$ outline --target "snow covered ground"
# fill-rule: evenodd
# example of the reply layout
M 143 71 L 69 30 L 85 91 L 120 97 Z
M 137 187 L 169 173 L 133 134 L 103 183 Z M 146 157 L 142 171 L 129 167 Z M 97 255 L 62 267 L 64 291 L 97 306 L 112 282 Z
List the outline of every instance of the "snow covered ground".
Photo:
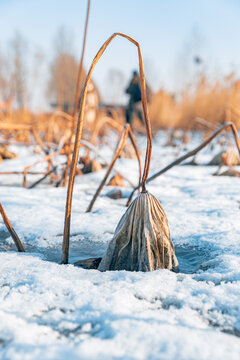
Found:
M 161 270 L 150 273 L 112 272 L 101 273 L 96 270 L 86 270 L 70 265 L 60 265 L 66 189 L 52 187 L 46 183 L 30 190 L 22 188 L 22 176 L 0 176 L 0 201 L 27 251 L 24 255 L 18 253 L 1 219 L 0 222 L 0 359 L 18 360 L 39 359 L 165 359 L 240 359 L 240 178 L 211 176 L 217 167 L 197 166 L 177 166 L 148 185 L 148 190 L 159 199 L 168 217 L 171 235 L 180 265 L 180 273 L 176 274 L 167 270 Z M 73 202 L 70 253 L 71 264 L 82 258 L 102 256 L 125 209 L 126 199 L 113 200 L 105 196 L 109 188 L 105 187 L 95 204 L 92 213 L 84 213 L 105 171 L 76 178 Z M 154 140 L 151 173 L 154 173 L 175 158 L 177 150 L 162 147 L 163 137 L 160 133 Z M 21 158 L 2 162 L 1 171 L 21 169 L 39 158 L 31 149 L 11 147 L 19 152 Z M 117 167 L 136 183 L 138 170 L 136 160 L 120 159 Z M 205 149 L 196 159 L 202 164 L 206 163 L 219 149 Z M 111 160 L 112 152 L 107 147 L 101 150 L 105 157 Z M 139 137 L 138 142 L 144 156 L 145 140 Z M 127 185 L 123 192 L 127 198 L 131 190 Z M 29 183 L 37 178 L 29 176 Z M 199 139 L 195 139 L 195 144 L 199 143 Z

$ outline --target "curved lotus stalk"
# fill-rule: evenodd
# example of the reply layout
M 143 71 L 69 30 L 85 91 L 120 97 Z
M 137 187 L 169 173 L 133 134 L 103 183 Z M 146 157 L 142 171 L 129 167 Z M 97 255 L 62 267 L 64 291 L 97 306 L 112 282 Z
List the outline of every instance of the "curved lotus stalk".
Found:
M 146 188 L 146 183 L 149 171 L 152 147 L 152 140 L 150 122 L 148 114 L 146 90 L 143 63 L 140 47 L 135 40 L 124 34 L 116 33 L 111 36 L 103 45 L 94 59 L 88 74 L 81 99 L 81 104 L 72 162 L 69 182 L 66 208 L 62 263 L 68 263 L 70 223 L 73 185 L 80 143 L 83 121 L 83 117 L 87 88 L 94 67 L 110 42 L 118 35 L 127 39 L 137 46 L 138 50 L 141 93 L 142 103 L 147 136 L 147 146 L 144 170 L 141 183 L 142 187 L 142 192 L 124 214 L 116 230 L 113 238 L 109 245 L 105 256 L 99 266 L 99 270 L 131 270 L 150 271 L 163 268 L 167 268 L 171 270 L 176 270 L 178 263 L 174 253 L 174 248 L 170 238 L 167 218 L 158 200 L 152 195 L 147 193 Z M 126 126 L 120 142 L 118 146 L 117 152 L 120 152 L 126 139 L 128 126 Z
M 137 41 L 130 37 L 124 34 L 120 33 L 114 33 L 102 46 L 95 57 L 92 63 L 89 71 L 86 78 L 82 93 L 80 104 L 80 110 L 77 123 L 77 127 L 75 139 L 74 149 L 72 158 L 70 174 L 69 178 L 67 195 L 64 227 L 63 248 L 62 263 L 68 263 L 69 247 L 70 226 L 71 214 L 72 200 L 74 181 L 75 176 L 78 157 L 83 124 L 85 103 L 86 103 L 86 97 L 88 88 L 92 73 L 97 63 L 107 47 L 116 36 L 120 36 L 127 39 L 136 46 L 138 50 L 139 64 L 140 80 L 142 99 L 143 110 L 147 134 L 147 139 L 148 139 L 144 171 L 142 181 L 142 190 L 146 191 L 145 185 L 149 171 L 151 154 L 152 147 L 152 143 L 150 123 L 148 114 L 147 103 L 146 89 L 144 72 L 142 56 L 140 46 Z
M 178 271 L 178 262 L 175 255 L 173 243 L 170 239 L 169 228 L 166 214 L 157 199 L 152 195 L 145 192 L 139 195 L 129 207 L 121 219 L 115 231 L 115 234 L 108 247 L 106 253 L 99 266 L 99 271 L 114 270 L 143 271 L 152 271 L 158 269 L 169 269 L 174 271 Z

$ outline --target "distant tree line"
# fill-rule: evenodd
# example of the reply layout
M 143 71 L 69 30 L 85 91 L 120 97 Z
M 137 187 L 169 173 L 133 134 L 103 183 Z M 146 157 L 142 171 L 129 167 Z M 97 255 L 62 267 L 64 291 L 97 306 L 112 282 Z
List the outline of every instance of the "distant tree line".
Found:
M 16 108 L 22 108 L 29 107 L 33 94 L 38 84 L 38 79 L 40 75 L 40 68 L 45 57 L 41 51 L 35 52 L 32 60 L 29 56 L 29 49 L 27 41 L 24 36 L 17 32 L 8 44 L 4 52 L 0 46 L 0 104 L 4 102 L 6 106 L 12 106 Z M 57 106 L 62 109 L 67 104 L 72 106 L 74 101 L 79 58 L 78 60 L 73 52 L 71 39 L 64 28 L 60 28 L 54 41 L 54 51 L 53 58 L 49 66 L 46 74 L 45 96 L 48 104 Z

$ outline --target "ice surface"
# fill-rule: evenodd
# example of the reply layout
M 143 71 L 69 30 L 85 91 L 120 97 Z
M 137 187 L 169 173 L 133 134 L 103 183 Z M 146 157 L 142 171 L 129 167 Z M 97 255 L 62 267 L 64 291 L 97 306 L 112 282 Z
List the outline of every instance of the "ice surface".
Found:
M 22 188 L 22 176 L 0 176 L 0 191 L 1 201 L 9 218 L 27 250 L 25 254 L 16 253 L 14 244 L 1 220 L 0 227 L 0 359 L 16 360 L 21 359 L 173 359 L 240 359 L 240 205 L 239 178 L 212 177 L 216 167 L 195 166 L 177 166 L 148 185 L 147 189 L 159 199 L 168 217 L 171 235 L 180 265 L 180 273 L 176 274 L 166 270 L 161 270 L 150 273 L 111 272 L 101 273 L 96 270 L 86 270 L 72 266 L 75 261 L 85 258 L 102 256 L 125 209 L 126 198 L 113 200 L 105 196 L 109 188 L 104 188 L 91 213 L 84 212 L 106 170 L 76 178 L 73 201 L 70 252 L 70 265 L 59 265 L 61 254 L 66 189 L 50 187 L 46 182 L 31 190 Z M 175 158 L 178 150 L 159 146 L 165 141 L 159 134 L 154 140 L 151 173 L 154 173 Z M 40 158 L 34 155 L 31 148 L 21 148 L 20 158 L 2 162 L 1 171 L 19 170 Z M 117 166 L 121 172 L 126 172 L 130 180 L 137 183 L 138 169 L 136 160 L 120 159 Z M 217 151 L 216 147 L 213 151 L 205 150 L 198 155 L 197 161 L 204 165 Z M 111 150 L 107 147 L 102 151 L 106 159 L 111 159 Z M 144 156 L 145 142 L 142 136 L 138 140 Z M 126 197 L 132 190 L 127 186 L 123 192 Z M 29 175 L 29 182 L 36 178 Z

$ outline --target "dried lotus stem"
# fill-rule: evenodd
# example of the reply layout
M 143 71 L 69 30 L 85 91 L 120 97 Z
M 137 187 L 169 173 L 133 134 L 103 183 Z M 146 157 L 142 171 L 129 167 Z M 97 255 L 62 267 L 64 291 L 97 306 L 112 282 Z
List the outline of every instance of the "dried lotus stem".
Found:
M 91 2 L 92 1 L 88 0 L 86 17 L 85 22 L 84 32 L 84 36 L 83 40 L 81 56 L 78 73 L 77 86 L 75 97 L 75 101 L 73 114 L 72 133 L 73 135 L 74 133 L 74 132 L 76 124 L 76 119 L 80 97 L 81 87 L 83 75 L 83 62 L 86 44 L 86 40 L 88 24 L 90 8 L 90 4 Z
M 58 166 L 54 166 L 52 169 L 45 173 L 43 177 L 42 177 L 38 180 L 29 186 L 28 185 L 28 189 L 31 189 L 35 187 L 39 184 L 49 176 L 50 176 L 57 170 Z M 56 181 L 58 178 L 57 179 L 55 175 L 54 178 Z
M 206 146 L 224 130 L 229 127 L 230 127 L 233 133 L 238 151 L 240 156 L 240 141 L 238 137 L 237 129 L 233 123 L 227 123 L 217 130 L 201 144 L 198 147 L 184 155 L 180 157 L 155 174 L 148 178 L 147 183 L 151 182 L 153 180 L 159 176 L 166 172 L 173 167 L 179 164 L 190 157 L 195 155 Z M 130 204 L 132 198 L 136 190 L 140 188 L 141 184 L 140 184 L 133 190 L 128 199 L 126 206 Z
M 24 171 L 2 171 L 4 172 L 0 172 L 0 175 L 23 175 L 24 173 Z M 29 171 L 28 174 L 31 175 L 42 175 L 46 173 L 42 171 L 35 171 L 37 172 L 31 171 Z
M 75 97 L 75 101 L 73 114 L 72 119 L 72 124 L 71 135 L 69 139 L 69 151 L 67 159 L 67 163 L 65 171 L 64 185 L 65 187 L 67 183 L 68 173 L 69 169 L 71 160 L 71 146 L 72 138 L 73 138 L 76 125 L 76 121 L 79 103 L 80 97 L 81 87 L 83 76 L 83 62 L 85 50 L 87 31 L 88 23 L 90 7 L 90 0 L 88 0 L 87 11 L 85 23 L 84 34 L 81 56 L 78 73 L 77 85 Z
M 75 176 L 80 144 L 80 139 L 81 141 L 85 105 L 87 92 L 92 73 L 97 63 L 110 43 L 116 36 L 120 36 L 127 39 L 135 45 L 138 49 L 139 65 L 140 79 L 143 108 L 145 124 L 146 124 L 148 142 L 146 155 L 145 160 L 145 165 L 143 177 L 142 182 L 142 190 L 145 191 L 145 185 L 149 171 L 152 146 L 152 142 L 151 133 L 150 123 L 148 115 L 147 102 L 145 79 L 144 73 L 142 56 L 140 47 L 139 43 L 132 38 L 124 34 L 120 33 L 114 33 L 102 46 L 95 57 L 88 72 L 82 92 L 80 103 L 80 109 L 78 117 L 76 133 L 73 153 L 69 178 L 67 194 L 65 216 L 62 256 L 62 260 L 61 262 L 65 264 L 68 263 L 69 245 L 70 227 L 72 200 L 74 181 Z
M 105 183 L 106 183 L 108 177 L 116 161 L 120 155 L 126 143 L 127 137 L 129 136 L 132 142 L 138 158 L 139 166 L 139 184 L 141 180 L 141 165 L 140 156 L 137 148 L 136 143 L 129 124 L 124 125 L 124 130 L 113 158 L 102 181 L 99 186 L 94 195 L 86 211 L 86 212 L 90 212 Z
M 27 174 L 29 169 L 33 167 L 46 161 L 48 161 L 57 155 L 58 155 L 58 152 L 55 152 L 51 154 L 46 156 L 42 159 L 41 159 L 34 163 L 25 167 L 24 168 L 23 174 L 24 174 L 23 185 L 25 188 L 27 184 L 26 179 Z
M 1 203 L 0 204 L 0 212 L 2 216 L 4 222 L 15 244 L 19 252 L 25 252 L 24 248 L 19 238 L 11 224 L 5 212 Z

